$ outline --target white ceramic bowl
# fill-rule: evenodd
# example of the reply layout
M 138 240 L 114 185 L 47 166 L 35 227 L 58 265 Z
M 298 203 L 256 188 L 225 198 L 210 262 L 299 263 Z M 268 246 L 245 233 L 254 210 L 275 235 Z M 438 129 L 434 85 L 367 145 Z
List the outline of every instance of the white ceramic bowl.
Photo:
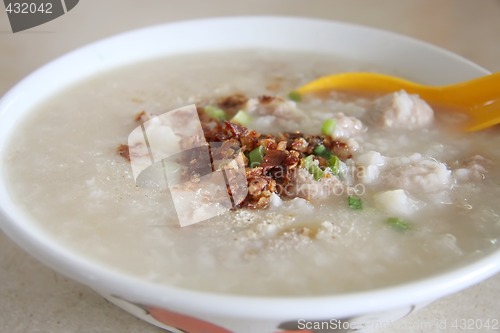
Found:
M 126 310 L 144 319 L 174 332 L 205 333 L 231 332 L 244 333 L 249 332 L 264 333 L 298 329 L 307 327 L 305 320 L 328 321 L 333 326 L 350 327 L 353 331 L 362 328 L 373 328 L 406 315 L 418 307 L 444 295 L 458 291 L 492 275 L 500 270 L 500 250 L 466 266 L 416 282 L 371 291 L 319 297 L 274 298 L 233 296 L 196 292 L 155 284 L 117 273 L 112 267 L 106 267 L 76 255 L 45 235 L 31 218 L 13 202 L 1 178 L 5 176 L 4 164 L 0 163 L 0 227 L 11 238 L 36 258 L 59 272 L 87 285 Z M 374 65 L 383 71 L 394 72 L 424 83 L 443 84 L 468 79 L 485 74 L 486 70 L 452 53 L 406 37 L 374 29 L 329 21 L 279 17 L 237 17 L 183 22 L 152 27 L 123 34 L 82 48 L 56 60 L 35 72 L 14 87 L 0 102 L 0 161 L 7 148 L 6 143 L 20 121 L 38 105 L 70 84 L 82 80 L 100 71 L 152 58 L 174 54 L 212 50 L 251 48 L 322 52 Z

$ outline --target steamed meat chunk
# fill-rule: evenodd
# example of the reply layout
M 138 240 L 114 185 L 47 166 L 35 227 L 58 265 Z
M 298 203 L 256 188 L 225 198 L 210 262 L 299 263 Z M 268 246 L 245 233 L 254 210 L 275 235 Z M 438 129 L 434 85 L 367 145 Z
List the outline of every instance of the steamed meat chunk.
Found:
M 411 95 L 402 90 L 402 91 L 397 92 L 386 95 L 378 99 L 375 103 L 373 110 L 369 111 L 368 114 L 372 123 L 385 128 L 406 129 L 410 130 L 428 127 L 433 121 L 434 116 L 432 108 L 423 100 L 417 95 Z
M 362 172 L 358 172 L 358 176 L 359 180 L 366 184 L 383 184 L 394 189 L 403 189 L 410 193 L 431 193 L 443 191 L 449 189 L 452 184 L 451 172 L 446 165 L 432 158 L 416 153 L 409 156 L 399 157 L 386 157 L 377 152 L 372 151 L 360 155 L 356 157 L 356 163 Z
M 459 164 L 458 168 L 453 170 L 453 176 L 456 180 L 460 182 L 477 181 L 484 179 L 487 172 L 485 165 L 486 165 L 492 162 L 480 155 L 475 155 Z
M 307 119 L 306 118 L 304 112 L 298 108 L 294 101 L 286 100 L 280 97 L 270 96 L 259 96 L 261 97 L 248 99 L 245 109 L 252 117 L 254 119 L 253 126 L 261 131 L 275 134 L 281 131 L 291 131 L 296 130 L 297 124 Z
M 272 96 L 260 96 L 256 98 L 251 98 L 247 100 L 246 107 L 248 112 L 252 114 L 257 115 L 263 116 L 270 115 L 280 118 L 301 118 L 303 115 L 301 111 L 296 107 L 296 103 L 290 100 L 286 100 L 280 97 Z
M 429 193 L 442 191 L 450 188 L 452 181 L 451 172 L 446 165 L 432 158 L 422 156 L 421 154 L 414 154 L 410 156 L 393 160 L 391 164 L 393 165 L 389 172 L 384 176 L 387 183 L 396 188 L 401 188 L 411 192 Z
M 339 112 L 334 115 L 333 119 L 335 119 L 336 124 L 335 129 L 332 136 L 335 138 L 345 138 L 345 139 L 354 137 L 359 135 L 365 132 L 366 128 L 363 124 L 361 120 L 355 117 L 347 116 L 343 112 Z

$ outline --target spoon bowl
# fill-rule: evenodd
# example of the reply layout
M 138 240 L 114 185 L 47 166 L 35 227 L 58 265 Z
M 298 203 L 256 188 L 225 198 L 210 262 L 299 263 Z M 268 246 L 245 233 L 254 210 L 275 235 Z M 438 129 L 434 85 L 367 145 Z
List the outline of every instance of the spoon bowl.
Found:
M 344 91 L 353 91 L 365 93 L 386 93 L 400 90 L 404 90 L 411 94 L 417 94 L 429 103 L 448 107 L 452 110 L 466 114 L 468 119 L 464 127 L 465 131 L 477 131 L 491 127 L 500 123 L 500 72 L 484 76 L 471 80 L 444 86 L 433 86 L 420 84 L 401 78 L 383 74 L 366 72 L 351 72 L 331 75 L 319 78 L 297 89 L 296 92 L 302 95 L 310 93 L 335 90 Z

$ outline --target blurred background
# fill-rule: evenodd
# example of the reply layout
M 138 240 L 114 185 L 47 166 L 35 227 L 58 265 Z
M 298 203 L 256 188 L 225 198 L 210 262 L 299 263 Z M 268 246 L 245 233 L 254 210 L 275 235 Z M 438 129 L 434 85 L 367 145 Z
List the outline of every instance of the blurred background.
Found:
M 483 0 L 479 1 L 461 0 L 309 0 L 260 0 L 244 1 L 222 0 L 80 0 L 79 4 L 71 11 L 55 20 L 29 30 L 12 34 L 5 12 L 0 14 L 0 94 L 4 92 L 15 82 L 39 66 L 56 57 L 77 47 L 110 35 L 136 28 L 165 22 L 215 16 L 244 15 L 285 15 L 302 16 L 345 21 L 376 27 L 408 35 L 438 45 L 463 56 L 493 71 L 500 71 L 500 49 L 498 39 L 500 31 L 500 0 Z
M 141 27 L 173 21 L 218 16 L 243 15 L 272 15 L 301 16 L 350 22 L 384 29 L 421 39 L 459 54 L 492 71 L 500 71 L 500 0 L 306 0 L 257 0 L 247 1 L 225 0 L 80 0 L 79 4 L 71 11 L 55 20 L 29 30 L 13 34 L 3 7 L 0 8 L 0 96 L 26 75 L 45 63 L 80 46 L 117 33 Z M 26 255 L 0 232 L 0 332 L 17 333 L 90 333 L 94 332 L 161 333 L 162 331 L 138 320 L 107 303 L 90 290 L 63 277 L 42 266 Z M 497 300 L 500 293 L 500 274 L 478 285 L 443 299 L 403 320 L 404 333 L 431 332 L 461 332 L 450 327 L 452 320 L 465 318 L 500 319 L 500 305 Z M 448 320 L 449 325 L 446 331 L 439 330 L 439 321 Z M 402 333 L 401 328 L 384 329 L 385 333 Z

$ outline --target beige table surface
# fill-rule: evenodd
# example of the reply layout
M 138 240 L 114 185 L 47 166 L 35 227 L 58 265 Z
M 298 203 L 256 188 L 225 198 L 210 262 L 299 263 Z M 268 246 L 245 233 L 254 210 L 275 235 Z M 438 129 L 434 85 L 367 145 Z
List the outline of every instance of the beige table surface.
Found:
M 266 0 L 240 1 L 232 0 L 195 1 L 183 0 L 81 0 L 79 5 L 69 13 L 53 21 L 22 33 L 14 34 L 10 31 L 6 13 L 0 9 L 0 96 L 24 76 L 48 61 L 76 47 L 116 33 L 139 27 L 170 21 L 213 16 L 266 14 L 304 16 L 348 21 L 381 28 L 412 36 L 438 45 L 466 57 L 492 71 L 500 71 L 500 0 L 341 0 Z M 108 303 L 86 287 L 71 281 L 34 261 L 0 232 L 0 333 L 70 333 L 115 332 L 138 333 L 161 332 L 161 330 L 138 320 Z M 467 318 L 487 320 L 500 319 L 500 273 L 490 279 L 456 294 L 448 296 L 413 314 L 383 332 L 389 333 L 420 332 L 464 332 L 452 327 L 453 321 Z M 472 332 L 500 332 L 484 329 Z

